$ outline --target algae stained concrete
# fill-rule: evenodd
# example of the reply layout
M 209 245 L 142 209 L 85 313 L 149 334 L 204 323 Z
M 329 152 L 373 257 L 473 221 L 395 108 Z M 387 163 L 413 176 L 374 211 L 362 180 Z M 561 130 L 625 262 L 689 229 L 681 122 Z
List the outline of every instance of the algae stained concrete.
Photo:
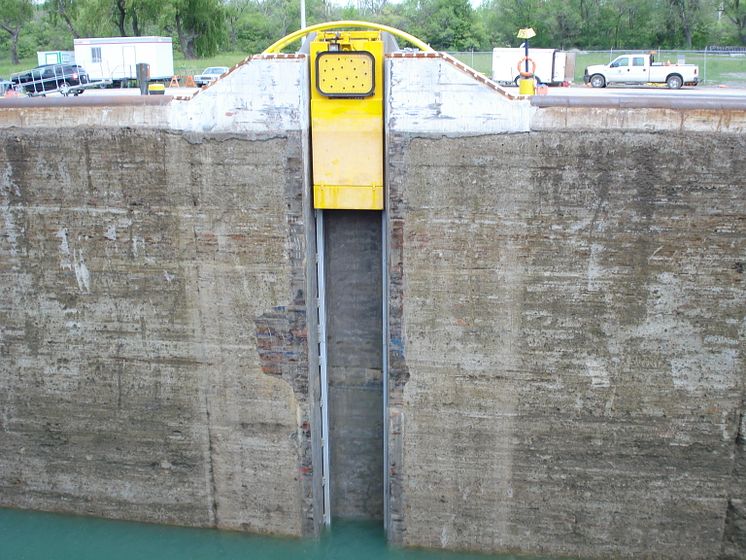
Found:
M 285 70 L 241 67 L 231 74 L 245 96 L 201 92 L 199 104 L 212 109 L 201 117 L 191 102 L 150 109 L 79 107 L 44 109 L 45 123 L 41 126 L 28 108 L 2 110 L 0 122 L 5 140 L 0 156 L 0 506 L 88 514 L 116 518 L 293 535 L 312 534 L 318 525 L 318 511 L 313 508 L 311 426 L 314 413 L 309 402 L 309 337 L 306 320 L 308 226 L 307 137 L 302 121 L 304 60 L 279 62 Z M 250 108 L 244 103 L 247 89 L 278 100 L 274 105 L 258 94 Z
M 497 90 L 434 55 L 430 61 L 394 57 L 387 62 L 387 131 L 388 346 L 389 532 L 392 541 L 409 545 L 604 558 L 743 558 L 746 554 L 744 511 L 744 191 L 745 111 L 533 108 L 526 100 L 509 101 Z M 183 106 L 118 110 L 0 110 L 4 140 L 0 157 L 0 505 L 297 535 L 314 533 L 320 516 L 318 381 L 313 322 L 312 224 L 307 175 L 307 60 L 291 57 L 251 60 Z
M 537 107 L 542 104 L 509 99 L 496 87 L 456 69 L 444 56 L 424 61 L 408 55 L 388 60 L 387 149 L 388 325 L 390 539 L 404 545 L 589 558 L 742 558 L 746 556 L 744 512 L 744 370 L 746 225 L 745 106 L 720 109 L 712 102 L 684 109 L 627 107 L 617 100 L 598 107 Z
M 248 141 L 227 137 L 191 137 L 152 131 L 102 130 L 16 130 L 0 154 L 0 168 L 4 169 L 0 193 L 5 232 L 2 241 L 2 348 L 0 456 L 0 503 L 7 506 L 86 513 L 121 518 L 301 535 L 304 514 L 299 469 L 302 432 L 298 419 L 307 364 L 302 354 L 292 368 L 284 368 L 266 348 L 272 327 L 280 337 L 303 337 L 303 286 L 295 282 L 293 266 L 300 266 L 303 235 L 298 229 L 300 190 L 280 205 L 281 196 L 300 184 L 298 139 Z M 294 349 L 301 354 L 306 346 L 301 338 Z
M 405 545 L 605 558 L 715 558 L 720 554 L 743 555 L 743 434 L 746 220 L 744 136 L 718 133 L 655 133 L 616 131 L 580 135 L 561 130 L 458 138 L 394 133 L 389 139 L 389 224 L 391 239 L 391 339 L 402 338 L 392 349 L 392 486 L 400 495 L 393 499 L 392 537 Z

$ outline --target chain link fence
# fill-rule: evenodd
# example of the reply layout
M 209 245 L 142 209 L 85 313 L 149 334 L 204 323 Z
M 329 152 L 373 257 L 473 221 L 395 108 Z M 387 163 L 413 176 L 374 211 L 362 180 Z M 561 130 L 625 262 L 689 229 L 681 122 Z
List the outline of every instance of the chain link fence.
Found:
M 663 49 L 629 50 L 611 49 L 603 51 L 567 51 L 575 53 L 575 84 L 582 84 L 584 69 L 591 64 L 607 64 L 619 55 L 627 54 L 655 52 L 655 60 L 663 62 L 695 64 L 699 66 L 699 74 L 703 85 L 746 88 L 746 47 L 709 47 L 703 50 L 667 50 Z M 448 52 L 453 56 L 490 78 L 491 72 L 492 52 L 466 51 L 468 52 Z

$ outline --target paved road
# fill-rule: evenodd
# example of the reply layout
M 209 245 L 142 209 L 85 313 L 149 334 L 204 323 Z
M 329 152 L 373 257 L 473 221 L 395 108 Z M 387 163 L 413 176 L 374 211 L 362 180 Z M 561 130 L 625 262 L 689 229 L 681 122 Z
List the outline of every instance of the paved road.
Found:
M 540 107 L 564 106 L 569 107 L 653 108 L 688 110 L 708 109 L 713 110 L 746 110 L 746 88 L 731 88 L 707 86 L 687 87 L 677 90 L 652 86 L 644 87 L 620 86 L 601 88 L 581 86 L 549 88 L 545 95 L 534 95 L 531 100 L 532 105 Z
M 621 97 L 645 97 L 658 96 L 701 97 L 746 98 L 746 88 L 707 86 L 685 87 L 678 90 L 672 90 L 665 87 L 659 87 L 649 86 L 645 87 L 625 86 L 611 86 L 604 88 L 596 88 L 580 85 L 569 87 L 550 87 L 547 95 L 552 96 L 595 97 L 607 97 L 612 96 Z

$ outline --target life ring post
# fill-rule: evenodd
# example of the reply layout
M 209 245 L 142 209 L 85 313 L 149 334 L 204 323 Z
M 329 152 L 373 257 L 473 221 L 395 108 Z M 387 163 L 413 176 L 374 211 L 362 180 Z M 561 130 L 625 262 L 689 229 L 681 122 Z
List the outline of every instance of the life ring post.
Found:
M 533 78 L 535 74 L 536 69 L 536 65 L 534 61 L 529 56 L 525 56 L 519 60 L 517 67 L 519 74 L 522 78 Z M 521 69 L 525 61 L 525 69 Z M 528 69 L 530 63 L 530 70 Z
M 517 37 L 524 40 L 525 55 L 518 63 L 517 68 L 520 78 L 518 81 L 520 95 L 533 95 L 535 91 L 534 77 L 536 69 L 536 64 L 529 56 L 529 40 L 536 35 L 535 31 L 531 28 L 522 28 L 517 32 Z M 529 71 L 529 64 L 531 67 Z
M 519 91 L 520 95 L 535 95 L 535 79 L 534 79 L 536 68 L 536 63 L 530 58 L 526 56 L 519 60 L 517 67 L 520 77 L 518 81 Z

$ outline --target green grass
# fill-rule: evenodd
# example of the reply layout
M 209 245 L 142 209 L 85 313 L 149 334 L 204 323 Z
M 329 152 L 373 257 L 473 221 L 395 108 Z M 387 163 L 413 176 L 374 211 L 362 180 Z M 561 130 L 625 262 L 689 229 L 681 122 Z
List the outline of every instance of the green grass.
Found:
M 181 76 L 199 74 L 206 68 L 210 66 L 226 66 L 230 67 L 242 61 L 247 57 L 255 53 L 243 53 L 231 52 L 221 53 L 212 57 L 202 58 L 190 60 L 186 60 L 180 53 L 174 52 L 174 73 Z
M 7 80 L 11 73 L 19 72 L 28 69 L 35 67 L 37 64 L 37 57 L 30 57 L 21 59 L 19 65 L 12 65 L 6 52 L 5 55 L 0 61 L 0 79 Z
M 487 76 L 491 76 L 492 72 L 492 52 L 452 52 L 450 54 L 479 72 Z
M 709 53 L 705 61 L 704 55 L 698 53 L 696 54 L 688 54 L 685 62 L 699 65 L 700 77 L 709 85 L 715 85 L 720 84 L 741 87 L 746 87 L 746 56 L 713 55 Z

